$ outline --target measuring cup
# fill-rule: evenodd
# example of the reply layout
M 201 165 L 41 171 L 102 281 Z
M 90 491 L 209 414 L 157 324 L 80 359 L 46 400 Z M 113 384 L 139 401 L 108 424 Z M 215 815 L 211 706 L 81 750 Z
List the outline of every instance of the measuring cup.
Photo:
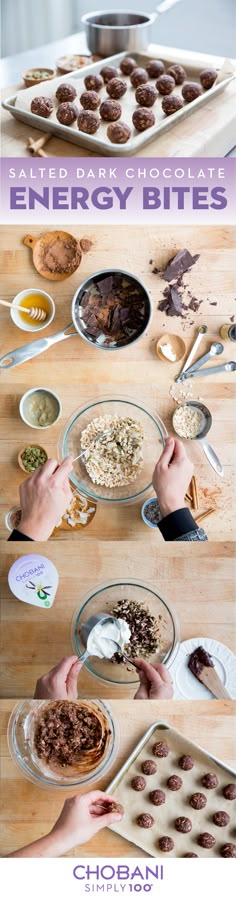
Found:
M 103 624 L 110 622 L 115 622 L 116 618 L 112 616 L 105 614 L 101 613 L 92 616 L 82 625 L 80 633 L 83 642 L 86 647 L 87 645 L 88 637 L 92 631 L 99 622 Z M 126 661 L 137 669 L 139 668 L 124 652 L 120 645 L 113 640 L 114 646 L 114 652 L 120 652 Z M 85 662 L 90 655 L 89 651 L 86 649 L 84 653 L 80 658 L 80 662 Z
M 201 444 L 208 461 L 213 468 L 219 476 L 224 477 L 224 470 L 215 452 L 206 439 L 206 436 L 210 430 L 212 423 L 212 418 L 211 414 L 209 410 L 203 403 L 196 401 L 188 401 L 182 405 L 190 407 L 197 409 L 201 413 L 202 417 L 202 423 L 199 432 L 195 438 L 186 438 L 189 440 L 198 440 Z M 176 431 L 175 427 L 173 421 L 173 426 L 175 431 Z

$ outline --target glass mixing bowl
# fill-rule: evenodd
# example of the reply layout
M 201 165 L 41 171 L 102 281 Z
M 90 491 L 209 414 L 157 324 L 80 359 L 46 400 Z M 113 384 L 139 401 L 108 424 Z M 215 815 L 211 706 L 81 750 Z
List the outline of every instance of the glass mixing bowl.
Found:
M 104 755 L 99 764 L 89 773 L 83 774 L 61 767 L 60 772 L 50 770 L 49 765 L 45 763 L 38 757 L 34 747 L 34 738 L 36 718 L 51 701 L 24 700 L 17 703 L 11 714 L 8 725 L 8 745 L 11 756 L 21 773 L 32 782 L 42 788 L 70 789 L 82 786 L 89 786 L 106 775 L 114 761 L 119 748 L 119 729 L 107 704 L 99 700 L 79 700 L 77 705 L 89 704 L 89 710 L 100 713 L 105 717 L 109 734 Z
M 115 503 L 134 502 L 145 494 L 152 484 L 152 474 L 154 466 L 161 454 L 164 447 L 164 441 L 167 434 L 166 428 L 158 415 L 147 410 L 140 404 L 124 398 L 118 399 L 104 398 L 87 404 L 74 412 L 66 424 L 60 436 L 59 443 L 59 458 L 61 462 L 67 455 L 72 454 L 75 458 L 81 451 L 81 433 L 91 421 L 95 418 L 107 415 L 125 417 L 130 416 L 140 422 L 144 431 L 143 452 L 144 464 L 135 481 L 127 485 L 110 488 L 93 483 L 85 468 L 83 457 L 74 463 L 73 472 L 70 478 L 79 490 L 95 500 Z
M 160 637 L 160 649 L 147 660 L 153 664 L 163 662 L 169 667 L 174 659 L 179 647 L 180 635 L 178 618 L 168 602 L 159 595 L 155 587 L 151 584 L 140 583 L 134 579 L 124 583 L 121 579 L 106 585 L 99 585 L 92 594 L 88 594 L 79 610 L 75 611 L 71 625 L 71 633 L 73 648 L 80 658 L 85 650 L 80 633 L 82 625 L 93 615 L 99 613 L 112 614 L 113 608 L 119 600 L 134 600 L 144 604 L 148 610 L 158 621 Z M 123 685 L 128 687 L 139 682 L 138 673 L 135 668 L 127 663 L 118 663 L 92 656 L 86 659 L 84 664 L 90 673 L 105 682 L 118 686 Z

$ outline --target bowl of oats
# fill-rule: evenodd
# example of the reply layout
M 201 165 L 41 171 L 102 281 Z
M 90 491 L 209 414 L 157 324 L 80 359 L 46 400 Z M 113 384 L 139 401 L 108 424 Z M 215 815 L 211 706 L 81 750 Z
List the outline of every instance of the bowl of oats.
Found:
M 152 664 L 163 663 L 168 667 L 172 664 L 179 647 L 180 635 L 178 618 L 174 609 L 169 602 L 158 593 L 158 588 L 150 583 L 142 583 L 132 578 L 125 582 L 119 579 L 105 585 L 97 585 L 81 602 L 80 608 L 75 610 L 71 625 L 71 635 L 73 650 L 80 658 L 86 649 L 83 640 L 83 627 L 90 617 L 100 613 L 125 621 L 130 629 L 129 643 L 125 647 L 125 652 L 130 660 L 139 657 Z M 123 658 L 122 652 L 117 652 L 111 659 L 99 658 L 95 656 L 89 656 L 84 664 L 90 673 L 106 682 L 116 685 L 131 686 L 140 681 L 137 670 Z
M 70 477 L 76 488 L 96 502 L 125 503 L 136 502 L 141 499 L 151 486 L 153 469 L 162 452 L 167 434 L 164 424 L 158 414 L 146 409 L 142 403 L 136 403 L 127 398 L 105 398 L 88 403 L 73 413 L 62 432 L 59 441 L 59 458 L 61 462 L 70 453 L 74 458 L 73 472 Z

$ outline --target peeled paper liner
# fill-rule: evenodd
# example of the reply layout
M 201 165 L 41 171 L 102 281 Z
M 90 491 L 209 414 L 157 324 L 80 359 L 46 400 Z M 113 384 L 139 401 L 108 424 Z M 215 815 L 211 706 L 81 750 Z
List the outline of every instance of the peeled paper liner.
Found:
M 111 829 L 144 850 L 150 857 L 184 857 L 186 853 L 193 852 L 204 858 L 220 857 L 220 849 L 224 843 L 235 842 L 235 832 L 233 818 L 235 811 L 235 802 L 226 800 L 223 795 L 223 788 L 229 783 L 236 783 L 236 773 L 232 774 L 230 769 L 193 743 L 167 724 L 160 722 L 152 725 L 107 790 L 124 806 L 125 814 L 122 820 Z M 145 759 L 151 759 L 157 763 L 157 772 L 150 776 L 145 776 L 147 786 L 143 792 L 137 792 L 131 788 L 132 777 L 143 774 L 140 765 Z M 186 835 L 175 830 L 174 821 L 179 816 L 188 817 L 192 823 L 192 831 Z M 190 797 L 195 792 L 204 793 L 207 798 L 207 806 L 201 810 L 194 810 L 189 803 Z M 197 844 L 197 836 L 206 831 L 215 837 L 216 843 L 212 849 L 204 849 Z M 166 741 L 170 751 L 166 758 L 154 758 L 152 750 L 154 743 L 161 740 Z M 211 818 L 215 812 L 224 810 L 230 814 L 230 823 L 225 827 L 216 827 Z M 158 807 L 154 806 L 149 799 L 149 792 L 155 789 L 162 789 L 166 795 L 166 802 Z M 150 813 L 156 821 L 151 829 L 144 829 L 136 824 L 137 816 L 143 813 Z M 202 787 L 201 778 L 208 773 L 216 774 L 219 782 L 218 788 L 211 790 Z M 158 845 L 159 838 L 164 835 L 173 838 L 175 848 L 169 853 L 162 853 Z M 183 771 L 178 764 L 178 758 L 184 754 L 191 755 L 195 763 L 191 771 Z M 183 785 L 179 791 L 173 792 L 167 786 L 167 780 L 173 773 L 182 777 Z
M 125 145 L 112 145 L 107 136 L 107 130 L 109 123 L 101 121 L 98 131 L 92 136 L 79 131 L 76 122 L 71 126 L 63 126 L 57 121 L 56 113 L 59 104 L 55 96 L 58 86 L 64 82 L 75 87 L 77 94 L 74 103 L 78 105 L 79 112 L 84 111 L 79 101 L 79 97 L 85 89 L 84 79 L 88 73 L 95 74 L 99 73 L 105 62 L 112 64 L 113 56 L 107 60 L 96 63 L 84 70 L 79 70 L 75 78 L 75 74 L 58 77 L 48 82 L 44 82 L 18 92 L 15 99 L 15 108 L 30 115 L 31 124 L 37 126 L 37 123 L 45 124 L 45 130 L 50 132 L 50 124 L 57 126 L 59 136 L 70 139 L 70 133 L 74 133 L 78 139 L 78 143 L 86 138 L 93 150 L 93 145 L 110 148 L 116 146 L 118 155 L 122 147 L 129 151 L 130 144 L 138 148 L 143 142 L 147 142 L 147 133 L 151 140 L 158 135 L 158 126 L 168 123 L 168 128 L 177 123 L 180 117 L 184 117 L 198 107 L 198 102 L 203 100 L 208 101 L 214 97 L 214 88 L 234 75 L 234 67 L 232 62 L 226 58 L 218 74 L 215 84 L 212 88 L 205 92 L 191 104 L 186 104 L 180 111 L 169 117 L 164 116 L 162 108 L 163 95 L 159 95 L 152 109 L 155 116 L 155 125 L 140 134 L 135 129 L 132 122 L 132 115 L 137 106 L 135 98 L 135 90 L 131 84 L 129 76 L 119 75 L 127 83 L 128 87 L 126 94 L 118 101 L 122 108 L 121 120 L 131 127 L 131 137 Z M 31 113 L 31 102 L 37 96 L 51 97 L 54 108 L 50 117 L 46 119 Z M 187 80 L 196 81 L 200 84 L 199 76 L 203 68 L 202 63 L 190 65 L 183 63 L 187 74 Z M 147 54 L 136 54 L 135 57 L 139 65 L 146 65 L 151 57 Z M 110 99 L 105 86 L 98 92 L 101 102 Z M 182 96 L 182 85 L 176 85 L 172 94 Z M 173 58 L 167 59 L 163 56 L 163 60 L 167 68 L 174 63 Z M 148 84 L 155 85 L 155 79 L 149 79 Z M 116 56 L 113 63 L 119 68 L 119 64 L 115 62 Z M 99 110 L 94 111 L 99 115 Z

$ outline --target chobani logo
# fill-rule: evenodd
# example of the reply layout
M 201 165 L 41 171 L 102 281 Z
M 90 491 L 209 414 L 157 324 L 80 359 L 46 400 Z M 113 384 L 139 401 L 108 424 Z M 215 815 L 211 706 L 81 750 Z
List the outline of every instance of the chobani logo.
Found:
M 45 567 L 44 563 L 41 563 L 34 567 L 36 568 L 29 569 L 20 574 L 19 573 L 16 577 L 16 581 L 19 582 L 23 580 L 30 578 L 30 576 L 35 575 L 40 575 L 45 568 Z

